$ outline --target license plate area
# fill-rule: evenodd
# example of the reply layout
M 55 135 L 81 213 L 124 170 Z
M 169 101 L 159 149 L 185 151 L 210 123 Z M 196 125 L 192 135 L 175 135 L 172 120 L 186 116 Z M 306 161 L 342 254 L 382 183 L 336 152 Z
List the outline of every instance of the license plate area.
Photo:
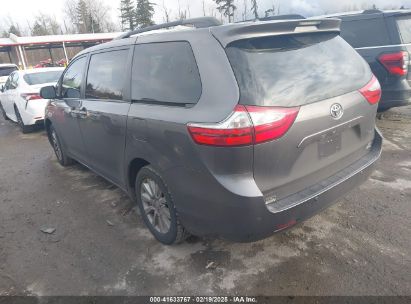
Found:
M 342 135 L 340 131 L 335 130 L 333 131 L 322 135 L 318 143 L 318 148 L 319 156 L 320 158 L 324 158 L 332 155 L 336 153 L 341 150 Z

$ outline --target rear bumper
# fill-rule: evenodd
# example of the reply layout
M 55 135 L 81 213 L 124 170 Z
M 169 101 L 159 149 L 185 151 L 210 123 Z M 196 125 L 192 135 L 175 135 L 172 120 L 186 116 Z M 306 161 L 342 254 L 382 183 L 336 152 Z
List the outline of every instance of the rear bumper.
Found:
M 406 80 L 403 80 L 399 84 L 395 86 L 385 87 L 383 85 L 382 91 L 382 95 L 381 100 L 379 104 L 378 111 L 384 111 L 394 107 L 406 106 L 411 104 L 411 89 Z
M 277 202 L 266 205 L 263 195 L 246 197 L 234 194 L 215 181 L 213 182 L 206 174 L 197 172 L 188 172 L 184 170 L 173 170 L 172 176 L 166 174 L 165 178 L 169 183 L 182 224 L 192 233 L 201 236 L 210 235 L 219 236 L 232 241 L 247 242 L 259 240 L 290 227 L 311 217 L 326 208 L 341 197 L 367 180 L 380 156 L 382 147 L 382 137 L 377 130 L 375 138 L 369 153 L 352 165 L 318 184 Z

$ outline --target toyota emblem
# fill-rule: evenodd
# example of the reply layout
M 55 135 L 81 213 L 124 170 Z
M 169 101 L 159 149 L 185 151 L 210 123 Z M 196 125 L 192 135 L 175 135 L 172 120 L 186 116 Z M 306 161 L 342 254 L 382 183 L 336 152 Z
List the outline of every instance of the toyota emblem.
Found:
M 336 120 L 338 120 L 342 117 L 344 113 L 343 108 L 340 104 L 333 104 L 331 107 L 330 114 L 331 112 L 331 117 Z

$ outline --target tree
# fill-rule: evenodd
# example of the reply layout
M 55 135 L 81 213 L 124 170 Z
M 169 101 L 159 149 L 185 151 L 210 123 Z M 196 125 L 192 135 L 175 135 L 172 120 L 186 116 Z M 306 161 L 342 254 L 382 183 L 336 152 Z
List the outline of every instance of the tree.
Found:
M 237 8 L 234 4 L 234 0 L 214 0 L 218 6 L 217 8 L 220 12 L 224 14 L 224 16 L 228 17 L 229 21 L 230 24 L 234 18 L 234 13 Z
M 61 33 L 61 29 L 60 25 L 55 19 L 50 16 L 41 13 L 41 14 L 37 16 L 31 28 L 31 35 L 36 36 L 52 35 L 56 35 Z
M 64 11 L 68 18 L 71 24 L 71 26 L 66 24 L 66 28 L 68 32 L 77 33 L 95 33 L 99 32 L 112 31 L 115 27 L 113 23 L 109 17 L 109 7 L 105 5 L 102 0 L 66 0 L 65 5 L 65 10 Z
M 165 1 L 163 0 L 162 5 L 162 6 L 164 13 L 164 20 L 167 24 L 168 23 L 170 22 L 170 18 L 171 10 L 167 8 L 166 4 L 165 6 Z
M 18 25 L 13 24 L 11 25 L 10 26 L 8 32 L 9 34 L 13 34 L 17 36 L 21 36 L 21 32 Z
M 121 0 L 120 5 L 120 14 L 122 29 L 125 30 L 134 30 L 136 26 L 136 12 L 134 8 L 134 4 L 132 0 Z
M 255 17 L 255 19 L 259 19 L 258 10 L 258 5 L 257 0 L 251 0 L 251 4 L 252 4 L 251 10 L 253 13 Z
M 150 0 L 137 0 L 136 15 L 136 19 L 137 25 L 141 28 L 147 27 L 153 25 L 154 23 L 152 19 L 154 14 L 154 4 L 150 2 L 148 1 Z

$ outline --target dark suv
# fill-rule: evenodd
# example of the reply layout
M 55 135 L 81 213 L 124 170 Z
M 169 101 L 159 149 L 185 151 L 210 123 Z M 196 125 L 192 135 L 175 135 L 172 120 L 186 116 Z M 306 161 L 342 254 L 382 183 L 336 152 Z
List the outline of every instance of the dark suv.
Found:
M 341 36 L 357 50 L 370 65 L 373 72 L 376 76 L 381 84 L 382 90 L 382 96 L 378 111 L 384 111 L 394 107 L 402 106 L 410 104 L 411 96 L 411 73 L 409 73 L 409 64 L 410 66 L 409 53 L 411 50 L 411 10 L 405 10 L 387 11 L 371 10 L 357 13 L 347 13 L 339 15 L 331 15 L 332 19 L 337 17 L 342 20 L 341 31 Z
M 366 179 L 380 155 L 382 139 L 375 127 L 375 117 L 381 92 L 379 84 L 365 61 L 339 35 L 340 20 L 296 20 L 246 23 L 218 26 L 215 19 L 205 18 L 177 22 L 128 33 L 114 41 L 85 50 L 73 59 L 56 87 L 44 87 L 41 92 L 43 97 L 51 100 L 46 110 L 46 130 L 59 162 L 65 167 L 75 159 L 126 191 L 138 203 L 145 223 L 159 241 L 166 244 L 182 241 L 188 234 L 221 236 L 233 241 L 254 241 L 290 227 L 317 213 Z M 157 31 L 177 25 L 192 26 Z

